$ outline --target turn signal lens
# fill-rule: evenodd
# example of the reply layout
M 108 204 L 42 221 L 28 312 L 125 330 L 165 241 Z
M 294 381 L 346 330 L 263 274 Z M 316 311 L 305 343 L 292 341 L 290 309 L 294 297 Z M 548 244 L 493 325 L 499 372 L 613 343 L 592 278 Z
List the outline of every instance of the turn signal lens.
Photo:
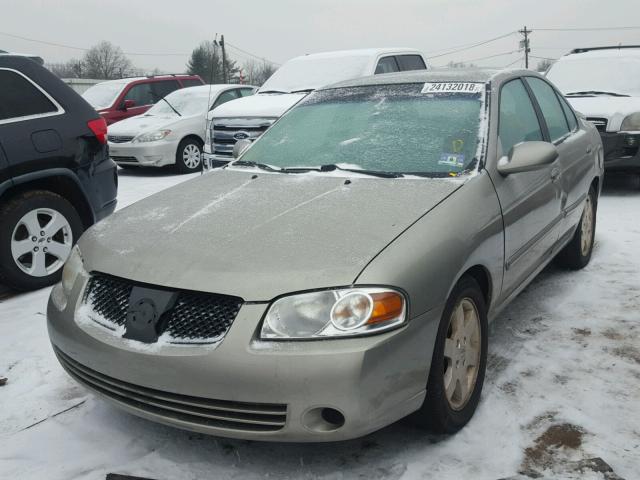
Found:
M 404 299 L 399 293 L 388 291 L 387 292 L 375 293 L 371 294 L 371 298 L 373 299 L 373 307 L 372 312 L 367 324 L 376 324 L 393 320 L 404 317 Z

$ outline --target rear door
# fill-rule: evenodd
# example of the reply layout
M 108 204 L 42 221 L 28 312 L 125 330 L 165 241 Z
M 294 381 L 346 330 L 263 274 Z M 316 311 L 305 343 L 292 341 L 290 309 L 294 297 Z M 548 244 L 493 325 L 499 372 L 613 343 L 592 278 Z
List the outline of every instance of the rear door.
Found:
M 0 139 L 0 144 L 3 151 L 0 155 L 0 166 L 8 164 L 14 177 L 46 166 L 49 168 L 66 166 L 66 160 L 63 155 L 63 142 L 57 128 L 64 127 L 64 122 L 52 121 L 51 117 L 64 115 L 64 110 L 45 90 L 19 71 L 7 68 L 0 68 Z M 4 175 L 0 173 L 0 182 Z
M 3 150 L 2 144 L 0 142 L 0 195 L 4 189 L 9 186 L 4 183 L 10 181 L 11 176 L 8 163 L 5 157 Z
M 504 225 L 505 259 L 505 266 L 503 288 L 503 298 L 507 297 L 532 275 L 543 262 L 550 257 L 551 251 L 558 237 L 561 218 L 561 198 L 559 185 L 552 180 L 552 171 L 558 167 L 555 163 L 536 171 L 516 173 L 506 176 L 495 173 L 492 177 L 502 208 Z M 495 161 L 508 154 L 512 147 L 522 142 L 547 140 L 546 126 L 539 110 L 530 92 L 521 79 L 513 79 L 501 87 L 499 103 L 498 136 L 499 154 Z
M 527 77 L 526 80 L 536 99 L 544 116 L 548 128 L 550 139 L 558 149 L 559 157 L 554 168 L 554 177 L 560 188 L 561 198 L 561 206 L 564 218 L 561 227 L 560 235 L 570 234 L 572 229 L 579 221 L 583 209 L 582 207 L 588 190 L 589 174 L 592 165 L 587 157 L 591 154 L 591 147 L 587 132 L 578 128 L 576 119 L 571 109 L 550 84 L 538 77 Z

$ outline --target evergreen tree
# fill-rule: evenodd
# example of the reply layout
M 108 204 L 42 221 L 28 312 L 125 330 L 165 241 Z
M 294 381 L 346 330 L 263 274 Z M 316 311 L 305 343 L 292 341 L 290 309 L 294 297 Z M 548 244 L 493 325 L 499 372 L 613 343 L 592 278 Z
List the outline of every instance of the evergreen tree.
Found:
M 215 45 L 214 42 L 204 41 L 197 47 L 192 52 L 191 56 L 186 65 L 188 73 L 194 75 L 198 75 L 207 83 L 225 83 L 222 65 L 222 52 L 220 47 Z M 226 59 L 227 81 L 230 83 L 239 83 L 239 69 L 236 65 L 236 62 L 228 58 Z

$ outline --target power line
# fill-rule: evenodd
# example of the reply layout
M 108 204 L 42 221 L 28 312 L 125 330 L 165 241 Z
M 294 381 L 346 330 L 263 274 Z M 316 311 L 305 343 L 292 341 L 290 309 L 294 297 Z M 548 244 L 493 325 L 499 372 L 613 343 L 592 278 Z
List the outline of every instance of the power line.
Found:
M 505 38 L 512 35 L 517 32 L 513 31 L 503 35 L 490 39 L 480 42 L 472 44 L 466 47 L 455 50 L 449 51 L 449 52 L 431 56 L 427 55 L 429 59 L 437 58 L 468 50 L 474 48 Z
M 227 41 L 227 46 L 231 47 L 231 48 L 251 57 L 268 62 L 269 63 L 278 66 L 282 65 L 281 64 L 269 60 L 264 57 L 259 56 L 251 53 L 236 46 L 228 42 Z
M 640 26 L 625 26 L 621 27 L 585 27 L 557 28 L 532 28 L 532 30 L 543 31 L 608 31 L 631 30 L 640 30 Z

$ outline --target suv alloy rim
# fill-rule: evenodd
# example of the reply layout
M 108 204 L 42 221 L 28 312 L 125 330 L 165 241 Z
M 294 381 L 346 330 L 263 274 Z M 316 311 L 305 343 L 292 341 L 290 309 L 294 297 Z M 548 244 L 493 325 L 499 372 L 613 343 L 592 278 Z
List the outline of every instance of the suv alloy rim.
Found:
M 474 390 L 480 361 L 481 347 L 481 339 L 480 320 L 476 305 L 471 298 L 465 297 L 457 305 L 452 312 L 445 342 L 444 355 L 445 359 L 444 380 L 445 393 L 449 404 L 452 409 L 458 411 L 465 407 Z
M 201 153 L 199 148 L 194 144 L 189 144 L 185 146 L 182 156 L 184 164 L 191 169 L 196 168 L 200 164 L 201 158 Z
M 15 263 L 23 272 L 31 276 L 40 277 L 51 275 L 61 268 L 69 255 L 73 244 L 73 237 L 71 227 L 68 221 L 62 214 L 55 210 L 47 208 L 38 208 L 27 213 L 19 220 L 12 234 L 11 241 L 11 252 Z
M 591 246 L 592 239 L 593 235 L 593 203 L 590 195 L 588 195 L 586 201 L 581 226 L 581 253 L 583 257 L 586 257 L 589 253 Z

